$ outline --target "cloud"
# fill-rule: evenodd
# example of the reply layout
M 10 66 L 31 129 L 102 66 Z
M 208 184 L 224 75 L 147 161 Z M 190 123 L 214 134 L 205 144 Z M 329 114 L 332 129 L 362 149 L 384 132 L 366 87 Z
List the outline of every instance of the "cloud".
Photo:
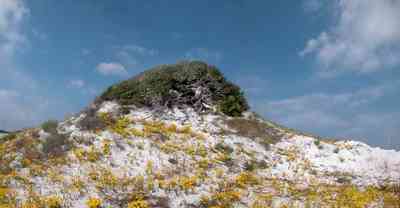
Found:
M 134 52 L 135 53 L 144 56 L 154 56 L 158 55 L 158 50 L 149 48 L 146 48 L 142 46 L 138 45 L 127 45 L 122 48 L 126 51 Z
M 24 83 L 23 89 L 31 89 L 37 87 L 37 82 L 22 70 L 15 62 L 16 55 L 18 51 L 23 51 L 26 47 L 28 40 L 23 31 L 23 26 L 25 21 L 29 14 L 29 9 L 27 8 L 22 0 L 0 0 L 0 71 L 2 74 L 8 76 L 0 76 L 0 82 L 2 85 L 6 85 L 10 87 L 21 88 L 19 83 Z
M 72 79 L 67 82 L 67 87 L 71 89 L 79 89 L 79 92 L 84 94 L 87 95 L 91 96 L 96 95 L 99 93 L 99 90 L 95 87 L 87 83 L 83 80 L 79 79 Z
M 268 81 L 263 78 L 262 76 L 250 75 L 245 75 L 241 74 L 236 76 L 235 80 L 234 78 L 236 84 L 241 87 L 244 91 L 246 96 L 255 97 L 257 97 L 261 95 L 265 95 L 265 89 L 267 89 L 269 85 Z
M 85 82 L 84 81 L 79 79 L 74 79 L 76 80 L 70 80 L 68 83 L 68 87 L 73 88 L 83 88 L 85 86 Z
M 1 129 L 13 130 L 33 126 L 53 115 L 61 115 L 58 109 L 53 106 L 59 107 L 65 104 L 59 99 L 50 100 L 48 97 L 40 95 L 40 83 L 31 76 L 18 61 L 23 58 L 19 52 L 24 51 L 29 45 L 29 41 L 28 36 L 24 33 L 27 31 L 32 31 L 31 35 L 35 35 L 32 28 L 26 24 L 30 13 L 23 0 L 0 0 L 0 71 L 3 76 L 0 76 L 0 126 Z
M 130 67 L 136 67 L 139 63 L 138 59 L 132 54 L 124 50 L 123 50 L 116 52 L 116 58 L 122 62 Z
M 105 75 L 113 75 L 124 76 L 128 74 L 127 70 L 126 69 L 122 64 L 114 62 L 110 62 L 108 63 L 104 62 L 97 65 L 96 69 L 100 74 Z
M 305 131 L 323 135 L 344 138 L 351 138 L 360 139 L 371 144 L 389 147 L 393 144 L 393 140 L 399 131 L 400 121 L 399 113 L 386 111 L 382 112 L 372 112 L 371 108 L 376 102 L 389 96 L 396 96 L 397 90 L 400 86 L 400 81 L 393 81 L 352 92 L 334 93 L 314 93 L 277 100 L 261 102 L 259 102 L 253 107 L 259 112 L 273 120 L 278 121 L 290 127 L 300 129 Z M 400 141 L 396 144 L 400 149 Z M 391 144 L 389 144 L 389 139 L 392 139 Z
M 387 148 L 394 149 L 392 148 L 400 149 L 400 141 L 398 140 L 400 133 L 400 120 L 399 122 L 400 112 L 391 112 L 389 113 L 368 113 L 362 114 L 355 116 L 352 120 L 355 124 L 345 129 L 344 128 L 342 134 L 348 137 L 353 138 L 365 138 L 366 136 L 371 139 L 365 140 L 373 145 L 384 146 L 382 147 Z
M 9 62 L 19 45 L 26 41 L 25 36 L 20 32 L 22 23 L 24 18 L 29 11 L 25 6 L 22 1 L 18 0 L 0 0 L 0 60 L 0 64 L 4 64 L 4 62 Z
M 222 58 L 222 53 L 218 51 L 214 51 L 206 48 L 195 48 L 193 49 L 192 49 L 187 52 L 186 51 L 185 57 L 186 59 L 195 60 L 200 60 L 212 62 L 219 62 Z
M 135 44 L 127 44 L 127 45 L 112 47 L 115 51 L 115 58 L 121 63 L 125 66 L 130 68 L 132 69 L 136 69 L 145 62 L 148 58 L 152 58 L 158 55 L 159 53 L 158 49 L 148 48 Z
M 43 120 L 44 113 L 48 107 L 48 102 L 46 99 L 37 97 L 22 96 L 21 94 L 16 91 L 7 89 L 0 89 L 0 110 L 1 114 L 0 119 L 0 128 L 8 130 L 13 130 L 18 129 L 24 127 L 29 127 L 34 125 Z M 34 105 L 31 104 L 34 103 Z
M 314 12 L 320 10 L 323 5 L 323 0 L 304 0 L 303 5 L 303 9 L 308 12 Z
M 180 40 L 184 38 L 184 35 L 182 33 L 178 32 L 172 32 L 171 35 L 172 39 L 176 40 Z
M 87 56 L 91 54 L 91 50 L 84 48 L 81 50 L 81 53 L 83 56 Z
M 47 34 L 37 29 L 32 29 L 32 32 L 33 36 L 40 40 L 47 40 L 48 37 Z
M 400 54 L 400 1 L 386 0 L 334 0 L 330 13 L 333 23 L 316 37 L 308 40 L 305 47 L 300 53 L 301 56 L 312 56 L 319 67 L 319 75 L 327 77 L 334 76 L 347 71 L 359 73 L 369 73 L 392 68 L 400 64 L 400 60 L 397 58 Z

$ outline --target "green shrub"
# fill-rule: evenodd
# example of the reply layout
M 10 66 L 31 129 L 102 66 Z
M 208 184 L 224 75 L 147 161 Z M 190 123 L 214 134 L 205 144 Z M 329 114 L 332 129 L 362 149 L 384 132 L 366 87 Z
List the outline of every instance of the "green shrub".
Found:
M 226 154 L 230 154 L 234 152 L 233 148 L 229 146 L 224 144 L 225 143 L 217 143 L 214 148 L 218 151 L 222 152 Z
M 263 160 L 260 161 L 252 160 L 247 162 L 244 165 L 244 169 L 247 171 L 253 171 L 257 169 L 264 169 L 268 168 L 268 164 Z
M 218 106 L 218 109 L 225 114 L 231 116 L 240 116 L 242 112 L 248 109 L 248 105 L 244 96 L 239 87 L 226 80 L 218 69 L 203 62 L 195 61 L 190 62 L 183 62 L 172 65 L 162 65 L 144 72 L 130 79 L 110 87 L 96 100 L 96 104 L 103 101 L 115 100 L 124 105 L 135 105 L 139 107 L 146 106 L 166 106 L 168 107 L 185 105 L 190 106 L 199 111 L 206 110 L 203 104 L 214 106 Z
M 99 110 L 96 108 L 90 107 L 81 112 L 84 113 L 86 115 L 83 119 L 79 120 L 78 125 L 78 127 L 82 130 L 87 130 L 85 131 L 92 130 L 102 130 L 106 128 L 107 127 L 107 123 L 101 117 L 97 112 Z
M 240 116 L 242 112 L 246 110 L 247 108 L 245 102 L 246 104 L 246 102 L 242 93 L 238 93 L 238 94 L 229 95 L 229 96 L 222 100 L 219 104 L 220 111 L 227 115 L 234 116 Z
M 55 133 L 57 132 L 58 122 L 58 121 L 53 120 L 49 120 L 45 122 L 41 125 L 41 126 L 44 131 L 48 133 Z
M 65 152 L 70 150 L 72 146 L 67 137 L 64 135 L 56 133 L 52 133 L 49 137 L 47 137 L 43 144 L 43 152 L 45 156 L 50 157 L 55 157 L 63 155 Z

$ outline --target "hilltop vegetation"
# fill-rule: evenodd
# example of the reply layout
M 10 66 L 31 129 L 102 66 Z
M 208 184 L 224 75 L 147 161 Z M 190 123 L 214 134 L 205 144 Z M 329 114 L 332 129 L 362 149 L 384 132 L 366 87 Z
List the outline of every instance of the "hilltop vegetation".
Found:
M 114 100 L 124 105 L 128 105 L 158 107 L 189 106 L 200 112 L 209 110 L 215 106 L 223 113 L 230 116 L 239 116 L 243 112 L 248 110 L 248 104 L 242 92 L 239 87 L 225 79 L 221 72 L 215 66 L 211 66 L 203 62 L 195 61 L 168 65 L 162 65 L 142 73 L 130 79 L 110 87 L 100 97 L 96 102 L 110 101 Z

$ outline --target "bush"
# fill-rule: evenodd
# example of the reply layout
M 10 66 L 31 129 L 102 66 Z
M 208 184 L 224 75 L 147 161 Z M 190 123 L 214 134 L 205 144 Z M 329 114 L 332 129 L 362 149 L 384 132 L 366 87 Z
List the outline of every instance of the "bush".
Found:
M 79 121 L 78 125 L 81 130 L 102 130 L 106 128 L 107 126 L 107 124 L 101 116 L 97 114 L 97 111 L 98 109 L 94 107 L 90 107 L 84 111 L 83 112 L 86 116 L 82 119 Z
M 229 146 L 224 144 L 225 143 L 217 143 L 214 148 L 218 151 L 223 152 L 225 154 L 230 154 L 234 152 L 233 148 Z
M 50 157 L 49 156 L 55 157 L 63 155 L 66 151 L 70 150 L 72 146 L 67 137 L 64 135 L 56 133 L 52 133 L 49 137 L 48 136 L 43 144 L 43 152 L 46 156 Z
M 59 121 L 53 120 L 49 120 L 45 122 L 41 125 L 41 126 L 44 131 L 48 133 L 55 133 L 57 132 L 58 122 Z
M 248 109 L 248 104 L 239 87 L 226 80 L 217 68 L 198 61 L 184 62 L 172 65 L 163 65 L 144 72 L 130 79 L 110 87 L 96 100 L 96 104 L 105 101 L 115 100 L 124 105 L 135 105 L 139 107 L 146 106 L 152 107 L 157 106 L 164 106 L 168 107 L 177 106 L 190 106 L 199 111 L 203 111 L 207 110 L 203 103 L 212 106 L 217 106 L 220 111 L 229 116 L 239 116 L 244 111 Z

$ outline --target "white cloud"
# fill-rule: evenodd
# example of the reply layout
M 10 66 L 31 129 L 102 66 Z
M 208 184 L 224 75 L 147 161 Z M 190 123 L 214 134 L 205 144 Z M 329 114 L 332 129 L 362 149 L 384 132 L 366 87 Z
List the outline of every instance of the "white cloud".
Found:
M 265 93 L 265 89 L 267 89 L 269 84 L 267 80 L 265 80 L 262 76 L 250 75 L 245 75 L 241 74 L 239 75 L 235 75 L 238 77 L 235 79 L 235 83 L 237 83 L 244 91 L 247 97 L 248 96 L 252 96 L 257 97 L 261 95 L 263 93 Z
M 304 10 L 308 12 L 313 12 L 318 11 L 322 7 L 324 2 L 322 1 L 324 0 L 304 0 L 303 5 Z
M 20 58 L 18 52 L 25 50 L 29 43 L 29 40 L 24 32 L 27 31 L 32 31 L 32 35 L 35 35 L 32 29 L 29 25 L 25 25 L 29 16 L 29 10 L 25 5 L 23 0 L 0 0 L 0 71 L 3 76 L 0 76 L 0 128 L 3 129 L 11 130 L 34 126 L 52 115 L 60 115 L 59 111 L 54 108 L 48 106 L 52 105 L 55 106 L 60 106 L 64 104 L 59 99 L 54 103 L 46 97 L 40 95 L 38 91 L 40 88 L 39 83 L 29 74 L 25 71 L 23 65 L 17 62 Z
M 257 111 L 265 115 L 273 120 L 278 121 L 290 127 L 295 128 L 309 132 L 337 137 L 347 137 L 359 139 L 377 145 L 389 145 L 389 139 L 395 139 L 395 132 L 399 132 L 397 129 L 400 125 L 399 113 L 387 112 L 371 112 L 372 106 L 378 101 L 388 96 L 396 96 L 397 90 L 400 86 L 400 81 L 393 81 L 359 90 L 353 92 L 333 93 L 315 93 L 278 100 L 262 102 L 259 102 L 254 106 Z M 400 145 L 400 141 L 396 145 Z
M 84 48 L 81 50 L 81 54 L 84 56 L 88 56 L 87 55 L 91 54 L 91 50 Z
M 48 37 L 47 34 L 37 29 L 33 29 L 32 32 L 32 33 L 37 39 L 42 40 L 47 40 Z
M 333 76 L 346 71 L 353 71 L 359 73 L 369 73 L 393 67 L 400 63 L 398 58 L 400 54 L 400 1 L 386 0 L 333 0 L 334 6 L 330 9 L 333 23 L 326 31 L 321 32 L 319 36 L 308 41 L 304 50 L 299 53 L 303 56 L 310 55 L 314 57 L 320 68 L 319 72 L 321 76 Z
M 182 33 L 178 32 L 173 32 L 171 33 L 172 39 L 176 40 L 180 40 L 184 38 L 184 35 Z
M 28 41 L 24 33 L 22 32 L 24 23 L 29 13 L 29 9 L 27 8 L 22 0 L 0 0 L 0 71 L 4 76 L 0 76 L 0 82 L 6 85 L 9 85 L 14 87 L 19 85 L 18 83 L 24 83 L 24 89 L 31 88 L 35 88 L 37 85 L 36 81 L 34 80 L 19 67 L 15 62 L 16 51 L 23 51 Z
M 25 40 L 25 36 L 20 32 L 20 28 L 24 17 L 25 17 L 29 10 L 25 6 L 22 1 L 18 0 L 0 0 L 0 62 L 4 62 L 4 60 L 8 60 L 13 55 L 19 44 L 23 43 Z
M 71 80 L 68 82 L 68 86 L 71 88 L 83 88 L 85 86 L 85 82 L 84 81 L 79 79 L 74 79 L 76 80 Z
M 115 59 L 119 62 L 126 67 L 128 67 L 131 69 L 135 70 L 150 58 L 157 56 L 159 53 L 158 49 L 148 48 L 135 44 L 126 44 L 128 45 L 118 46 L 114 46 L 113 48 L 115 51 Z
M 126 65 L 130 67 L 136 67 L 139 63 L 138 59 L 132 54 L 124 50 L 122 50 L 118 52 L 117 51 L 116 58 L 122 62 Z
M 23 96 L 16 91 L 7 89 L 0 89 L 0 110 L 1 114 L 0 119 L 0 128 L 8 130 L 13 130 L 24 127 L 29 127 L 34 125 L 41 121 L 45 117 L 44 113 L 47 108 L 48 104 L 47 100 L 42 98 L 36 97 Z
M 149 48 L 146 48 L 142 46 L 138 45 L 127 45 L 123 47 L 124 50 L 133 52 L 140 55 L 147 56 L 154 56 L 158 55 L 158 50 Z
M 222 58 L 222 53 L 218 51 L 214 51 L 206 48 L 195 48 L 193 49 L 192 49 L 187 52 L 186 51 L 185 58 L 187 59 L 194 60 L 198 60 L 214 62 L 219 62 Z
M 103 75 L 115 75 L 124 76 L 128 74 L 127 70 L 126 69 L 122 64 L 114 62 L 110 62 L 108 63 L 104 62 L 97 65 L 96 70 Z

